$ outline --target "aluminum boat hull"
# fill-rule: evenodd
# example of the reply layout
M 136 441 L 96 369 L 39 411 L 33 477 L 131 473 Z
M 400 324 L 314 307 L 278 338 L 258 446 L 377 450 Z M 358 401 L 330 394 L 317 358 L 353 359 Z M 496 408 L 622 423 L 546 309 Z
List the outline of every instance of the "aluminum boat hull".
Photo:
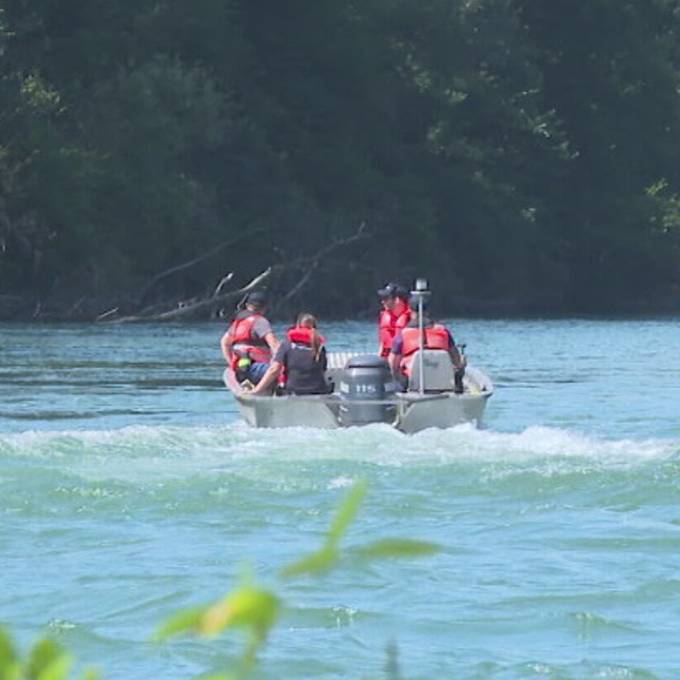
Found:
M 395 398 L 383 401 L 364 400 L 367 405 L 383 404 L 391 406 L 389 425 L 405 433 L 413 433 L 430 428 L 447 428 L 466 423 L 481 424 L 487 402 L 493 393 L 493 385 L 484 373 L 472 367 L 466 369 L 464 394 L 456 394 L 452 391 L 433 393 L 406 392 L 397 394 Z M 235 398 L 240 412 L 247 423 L 254 427 L 263 428 L 306 427 L 329 429 L 358 425 L 343 417 L 348 404 L 337 391 L 324 395 L 302 396 L 254 396 L 242 388 L 229 368 L 224 371 L 224 382 Z M 337 385 L 339 381 L 335 378 L 349 355 L 345 354 L 330 354 L 327 377 Z

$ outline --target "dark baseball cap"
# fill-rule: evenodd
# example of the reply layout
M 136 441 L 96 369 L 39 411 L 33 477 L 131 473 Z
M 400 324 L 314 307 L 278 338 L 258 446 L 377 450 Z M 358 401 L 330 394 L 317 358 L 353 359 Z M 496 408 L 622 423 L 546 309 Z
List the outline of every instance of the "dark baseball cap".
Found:
M 265 306 L 267 303 L 267 297 L 265 291 L 254 291 L 249 293 L 246 299 L 246 303 L 261 307 Z
M 408 291 L 404 287 L 397 283 L 390 282 L 376 292 L 381 299 L 398 297 L 404 299 L 408 299 Z

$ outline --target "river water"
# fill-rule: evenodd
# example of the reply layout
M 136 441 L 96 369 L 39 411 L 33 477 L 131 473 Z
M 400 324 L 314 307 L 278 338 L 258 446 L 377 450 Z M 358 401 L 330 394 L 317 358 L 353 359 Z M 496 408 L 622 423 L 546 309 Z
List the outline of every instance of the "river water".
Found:
M 258 677 L 281 680 L 305 678 L 499 678 L 680 678 L 680 365 L 680 320 L 484 320 L 452 319 L 455 336 L 467 342 L 470 362 L 488 371 L 496 386 L 483 429 L 464 427 L 405 436 L 382 426 L 336 431 L 250 429 L 240 422 L 232 399 L 221 385 L 220 325 L 160 326 L 0 325 L 0 617 L 23 647 L 46 633 L 64 643 L 83 664 L 100 666 L 105 678 L 187 678 L 226 668 L 242 647 L 238 634 L 212 640 L 178 639 L 161 644 L 149 641 L 157 625 L 178 609 L 211 601 L 228 591 L 245 565 L 282 596 L 286 609 L 260 660 Z M 344 543 L 347 547 L 387 537 L 419 538 L 441 544 L 442 553 L 425 559 L 365 563 L 349 556 L 328 576 L 278 583 L 279 568 L 319 546 L 333 512 L 354 481 L 368 480 L 368 496 Z M 375 329 L 367 323 L 325 325 L 330 350 L 374 349 Z M 398 670 L 386 671 L 389 646 L 396 648 Z

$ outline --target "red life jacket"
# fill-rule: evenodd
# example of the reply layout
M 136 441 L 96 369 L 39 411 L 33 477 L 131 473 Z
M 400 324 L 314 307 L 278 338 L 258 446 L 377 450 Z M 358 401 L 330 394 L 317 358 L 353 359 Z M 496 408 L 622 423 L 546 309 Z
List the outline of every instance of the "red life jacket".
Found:
M 288 340 L 292 343 L 304 344 L 310 346 L 311 346 L 315 334 L 315 330 L 307 327 L 296 326 L 289 329 L 288 328 L 287 335 Z M 317 335 L 322 345 L 323 345 L 325 341 L 321 335 Z
M 384 310 L 380 313 L 379 320 L 379 330 L 380 356 L 386 357 L 389 355 L 391 347 L 395 334 L 392 315 L 389 310 Z
M 379 318 L 379 329 L 380 355 L 384 357 L 388 356 L 390 352 L 394 338 L 398 331 L 406 327 L 410 321 L 411 315 L 411 309 L 402 301 L 398 299 L 393 310 L 382 309 Z
M 265 318 L 260 313 L 251 311 L 247 311 L 238 313 L 229 330 L 229 334 L 232 342 L 231 365 L 232 369 L 236 370 L 239 358 L 248 357 L 255 363 L 268 363 L 271 359 L 271 350 L 266 342 L 263 338 L 258 338 L 253 335 L 253 327 L 258 318 Z
M 397 331 L 406 328 L 411 320 L 412 316 L 412 312 L 410 308 L 407 308 L 397 316 L 395 324 Z
M 403 328 L 402 335 L 403 341 L 401 367 L 402 372 L 409 376 L 413 356 L 420 348 L 420 333 L 417 327 Z M 438 323 L 424 329 L 423 348 L 426 349 L 448 351 L 450 347 L 450 335 L 446 328 Z

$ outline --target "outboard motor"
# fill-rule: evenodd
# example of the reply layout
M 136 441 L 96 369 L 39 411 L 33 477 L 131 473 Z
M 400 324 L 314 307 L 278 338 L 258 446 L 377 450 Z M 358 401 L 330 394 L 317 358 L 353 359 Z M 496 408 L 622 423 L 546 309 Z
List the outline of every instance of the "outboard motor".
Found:
M 395 395 L 397 387 L 393 380 L 387 361 L 382 357 L 374 355 L 358 355 L 348 361 L 341 375 L 340 384 L 340 401 L 339 418 L 342 425 L 346 426 L 380 422 L 393 422 L 396 415 Z

